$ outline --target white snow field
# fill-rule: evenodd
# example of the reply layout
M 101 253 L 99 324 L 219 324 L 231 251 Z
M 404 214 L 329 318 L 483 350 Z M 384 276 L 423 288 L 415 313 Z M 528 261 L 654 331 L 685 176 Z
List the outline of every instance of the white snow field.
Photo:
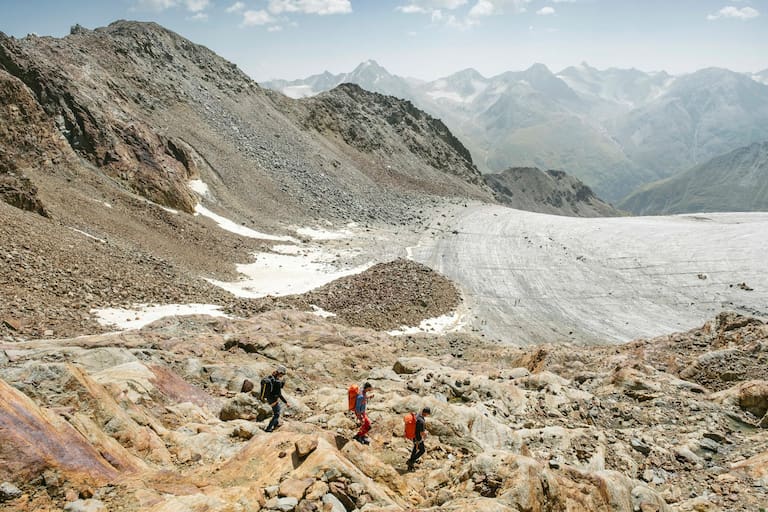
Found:
M 94 309 L 90 312 L 95 314 L 99 323 L 106 326 L 115 326 L 119 329 L 126 330 L 139 329 L 155 321 L 168 316 L 207 315 L 215 317 L 229 317 L 221 310 L 221 306 L 206 304 L 175 304 L 159 305 L 137 304 L 134 309 L 112 308 Z
M 549 342 L 611 343 L 669 333 L 699 326 L 724 309 L 768 318 L 768 213 L 729 213 L 670 216 L 585 219 L 537 214 L 496 206 L 477 206 L 457 210 L 454 219 L 443 219 L 438 236 L 426 233 L 415 247 L 408 247 L 408 255 L 453 279 L 462 290 L 470 312 L 465 316 L 469 327 L 489 339 L 518 344 Z

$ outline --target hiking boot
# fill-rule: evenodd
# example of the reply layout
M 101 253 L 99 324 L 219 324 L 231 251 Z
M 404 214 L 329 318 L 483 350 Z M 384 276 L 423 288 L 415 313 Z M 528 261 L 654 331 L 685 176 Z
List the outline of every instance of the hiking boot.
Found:
M 407 471 L 411 472 L 412 471 L 414 470 L 414 463 L 410 461 L 408 461 L 407 464 Z
M 366 445 L 370 445 L 370 439 L 367 437 L 362 437 L 360 441 L 361 443 Z

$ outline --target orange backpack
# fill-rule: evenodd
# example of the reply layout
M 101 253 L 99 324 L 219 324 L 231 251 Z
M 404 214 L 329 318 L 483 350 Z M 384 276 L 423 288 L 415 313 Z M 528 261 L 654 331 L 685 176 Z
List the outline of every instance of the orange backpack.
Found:
M 348 389 L 348 411 L 355 411 L 356 407 L 356 401 L 360 391 L 358 384 L 351 384 Z
M 415 439 L 416 431 L 416 413 L 412 412 L 405 415 L 403 419 L 405 425 L 404 430 L 404 436 L 406 439 L 413 440 Z

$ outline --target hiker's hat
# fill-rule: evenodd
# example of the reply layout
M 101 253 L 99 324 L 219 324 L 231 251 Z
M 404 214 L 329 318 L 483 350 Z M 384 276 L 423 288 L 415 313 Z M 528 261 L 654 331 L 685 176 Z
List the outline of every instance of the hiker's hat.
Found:
M 287 374 L 287 370 L 285 366 L 283 365 L 278 365 L 276 368 L 276 373 L 282 374 L 283 375 Z

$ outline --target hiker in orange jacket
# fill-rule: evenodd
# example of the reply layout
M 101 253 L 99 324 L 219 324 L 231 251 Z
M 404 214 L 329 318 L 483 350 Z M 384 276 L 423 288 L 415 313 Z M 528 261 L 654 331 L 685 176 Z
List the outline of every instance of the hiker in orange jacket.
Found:
M 355 408 L 355 415 L 361 426 L 358 432 L 354 437 L 355 440 L 362 444 L 370 444 L 370 441 L 367 435 L 371 427 L 371 423 L 366 411 L 368 399 L 374 396 L 372 393 L 373 387 L 369 382 L 366 382 L 357 397 Z
M 416 417 L 415 435 L 413 439 L 413 447 L 410 458 L 407 462 L 407 467 L 409 471 L 413 470 L 414 465 L 418 460 L 426 451 L 424 442 L 426 438 L 426 423 L 425 418 L 431 414 L 431 409 L 428 407 L 424 407 L 421 412 Z

